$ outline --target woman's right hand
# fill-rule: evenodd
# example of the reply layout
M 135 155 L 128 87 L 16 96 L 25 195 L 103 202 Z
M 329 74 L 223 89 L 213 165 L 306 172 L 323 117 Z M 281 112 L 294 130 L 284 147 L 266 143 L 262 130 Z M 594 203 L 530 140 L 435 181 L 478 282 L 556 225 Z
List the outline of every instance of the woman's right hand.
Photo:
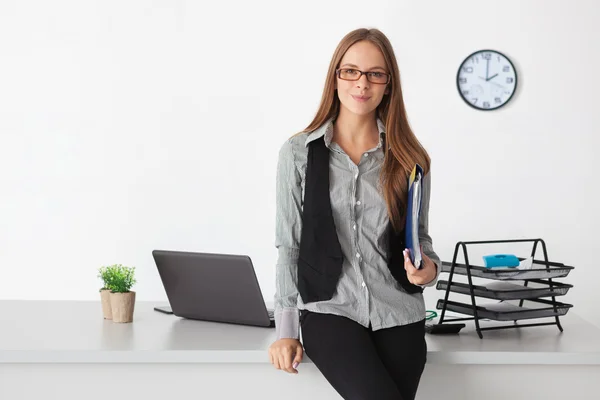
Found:
M 271 363 L 278 369 L 284 370 L 289 373 L 297 374 L 298 372 L 296 368 L 302 360 L 304 351 L 301 343 L 298 339 L 286 338 L 275 341 L 269 348 L 269 355 Z

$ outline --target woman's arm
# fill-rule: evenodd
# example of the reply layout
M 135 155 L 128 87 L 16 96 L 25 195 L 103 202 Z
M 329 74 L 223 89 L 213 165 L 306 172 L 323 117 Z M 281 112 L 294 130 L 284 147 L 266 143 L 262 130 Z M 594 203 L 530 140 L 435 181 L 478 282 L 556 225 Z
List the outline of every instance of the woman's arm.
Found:
M 276 179 L 276 223 L 275 246 L 278 250 L 278 259 L 276 265 L 276 289 L 274 299 L 274 311 L 277 339 L 286 338 L 299 338 L 299 311 L 297 307 L 297 264 L 302 226 L 302 200 L 301 177 L 295 165 L 292 143 L 288 140 L 284 143 L 279 152 Z

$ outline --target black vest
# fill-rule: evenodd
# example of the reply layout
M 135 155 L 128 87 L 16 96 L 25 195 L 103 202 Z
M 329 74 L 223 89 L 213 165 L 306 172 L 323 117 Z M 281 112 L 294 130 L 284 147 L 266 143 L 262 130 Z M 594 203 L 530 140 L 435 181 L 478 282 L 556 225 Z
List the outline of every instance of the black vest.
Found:
M 342 272 L 343 255 L 337 235 L 330 201 L 329 178 L 329 163 L 330 151 L 326 146 L 323 137 L 309 143 L 305 181 L 304 203 L 302 217 L 302 229 L 298 265 L 298 289 L 304 303 L 327 300 L 331 299 L 336 290 L 337 284 Z M 416 293 L 424 291 L 422 287 L 414 285 L 408 281 L 404 267 L 404 232 L 396 234 L 390 222 L 388 229 L 388 240 L 390 252 L 388 267 L 392 275 L 407 293 Z

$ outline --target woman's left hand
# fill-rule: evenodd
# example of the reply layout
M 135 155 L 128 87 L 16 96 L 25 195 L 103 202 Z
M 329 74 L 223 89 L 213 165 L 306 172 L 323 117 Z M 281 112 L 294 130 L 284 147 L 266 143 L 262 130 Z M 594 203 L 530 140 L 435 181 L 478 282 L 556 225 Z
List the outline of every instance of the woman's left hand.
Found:
M 422 258 L 421 264 L 421 268 L 417 269 L 413 264 L 409 255 L 410 249 L 406 249 L 403 251 L 404 257 L 404 267 L 407 273 L 407 278 L 412 284 L 419 285 L 424 285 L 432 281 L 437 276 L 437 266 L 422 250 L 422 246 L 420 246 Z

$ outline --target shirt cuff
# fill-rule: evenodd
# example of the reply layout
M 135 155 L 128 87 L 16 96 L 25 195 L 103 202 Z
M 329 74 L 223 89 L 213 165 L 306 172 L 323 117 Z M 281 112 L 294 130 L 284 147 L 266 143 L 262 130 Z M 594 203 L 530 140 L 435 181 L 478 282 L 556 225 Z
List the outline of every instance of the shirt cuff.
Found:
M 275 314 L 276 337 L 279 339 L 288 338 L 299 339 L 300 336 L 299 331 L 299 308 L 283 308 L 280 312 Z
M 431 287 L 435 285 L 437 281 L 441 271 L 441 261 L 437 262 L 438 261 L 434 261 L 434 263 L 436 266 L 436 276 L 429 282 L 425 284 L 418 284 L 417 286 L 421 287 L 422 288 Z

